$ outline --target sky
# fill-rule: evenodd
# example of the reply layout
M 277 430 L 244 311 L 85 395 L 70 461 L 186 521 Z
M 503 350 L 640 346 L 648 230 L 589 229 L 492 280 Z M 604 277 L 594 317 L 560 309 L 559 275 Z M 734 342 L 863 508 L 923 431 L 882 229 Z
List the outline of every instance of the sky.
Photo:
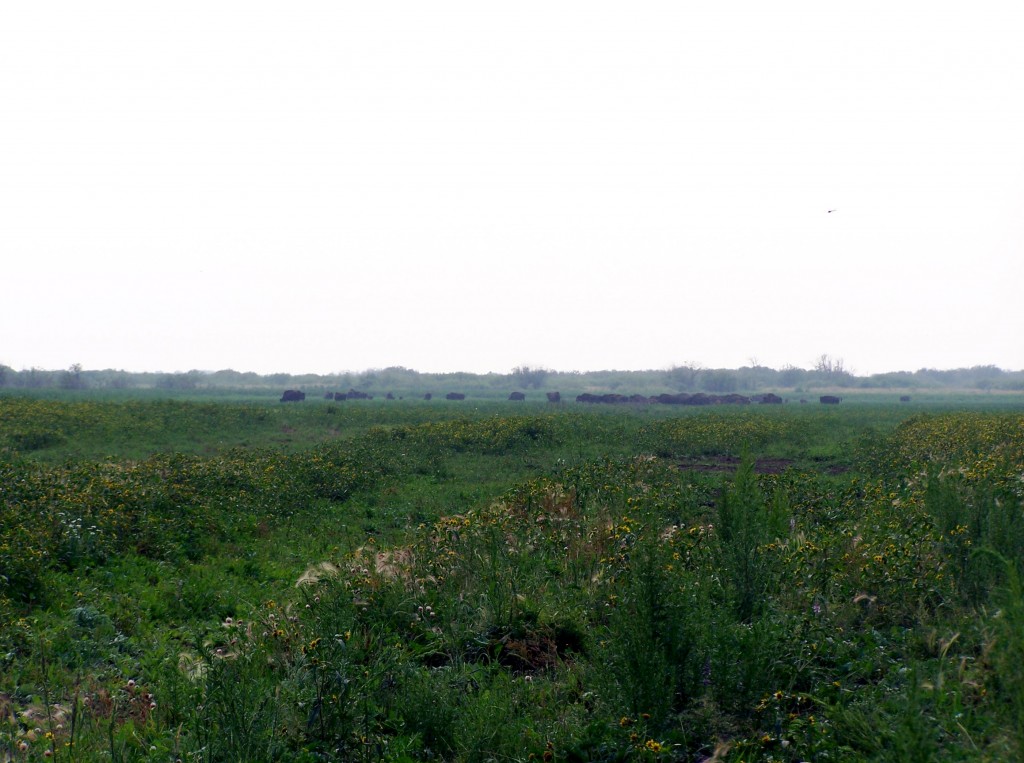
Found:
M 561 370 L 658 369 L 689 362 L 712 368 L 810 366 L 826 353 L 857 374 L 994 364 L 1011 371 L 1024 368 L 1024 13 L 1019 2 L 728 2 L 324 2 L 53 2 L 0 4 L 0 363 L 19 369 L 219 370 L 321 374 L 398 366 L 424 371 L 504 372 L 523 364 Z

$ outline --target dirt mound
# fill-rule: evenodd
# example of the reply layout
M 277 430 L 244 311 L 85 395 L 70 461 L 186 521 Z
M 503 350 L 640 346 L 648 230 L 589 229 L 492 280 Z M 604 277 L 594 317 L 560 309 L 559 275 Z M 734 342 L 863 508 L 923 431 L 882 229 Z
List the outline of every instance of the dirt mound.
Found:
M 679 469 L 683 471 L 732 473 L 736 471 L 741 461 L 740 457 L 732 456 L 708 456 L 704 457 L 687 457 L 678 462 Z M 753 470 L 758 474 L 779 474 L 796 464 L 793 459 L 770 457 L 756 459 Z M 850 466 L 831 461 L 816 459 L 813 468 L 830 475 L 838 475 L 849 471 Z

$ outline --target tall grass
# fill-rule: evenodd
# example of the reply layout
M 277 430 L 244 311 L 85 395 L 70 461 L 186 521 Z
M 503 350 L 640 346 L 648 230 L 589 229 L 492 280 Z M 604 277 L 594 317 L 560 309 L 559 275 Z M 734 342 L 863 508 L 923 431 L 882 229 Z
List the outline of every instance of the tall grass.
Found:
M 1006 760 L 1022 750 L 1024 601 L 1017 562 L 1022 556 L 1020 475 L 1024 470 L 1020 416 L 1008 414 L 913 415 L 872 409 L 649 412 L 410 406 L 406 415 L 385 406 L 284 408 L 294 432 L 283 432 L 278 414 L 267 412 L 267 429 L 241 411 L 209 409 L 208 428 L 191 444 L 174 428 L 208 409 L 144 406 L 142 415 L 171 415 L 131 431 L 117 458 L 65 458 L 85 441 L 137 415 L 128 408 L 79 409 L 61 424 L 59 408 L 23 409 L 0 432 L 58 429 L 65 443 L 0 457 L 0 722 L 0 760 L 56 759 L 385 761 L 652 760 Z M 123 458 L 137 446 L 179 438 L 182 452 Z M 782 474 L 757 474 L 758 458 L 791 459 Z M 221 449 L 217 442 L 245 429 L 249 447 Z

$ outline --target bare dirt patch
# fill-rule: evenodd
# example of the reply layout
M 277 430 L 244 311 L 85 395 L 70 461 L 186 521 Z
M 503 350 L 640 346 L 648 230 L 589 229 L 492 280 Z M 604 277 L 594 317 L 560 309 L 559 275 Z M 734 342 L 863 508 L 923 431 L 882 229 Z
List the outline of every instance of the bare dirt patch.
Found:
M 691 457 L 681 460 L 678 465 L 681 470 L 685 471 L 708 472 L 731 473 L 736 471 L 741 461 L 740 457 L 732 456 L 711 456 L 707 457 Z M 758 474 L 779 474 L 796 464 L 793 459 L 774 457 L 766 457 L 755 460 L 754 471 Z M 816 469 L 831 475 L 842 474 L 849 470 L 848 466 L 832 462 L 821 462 L 814 465 Z

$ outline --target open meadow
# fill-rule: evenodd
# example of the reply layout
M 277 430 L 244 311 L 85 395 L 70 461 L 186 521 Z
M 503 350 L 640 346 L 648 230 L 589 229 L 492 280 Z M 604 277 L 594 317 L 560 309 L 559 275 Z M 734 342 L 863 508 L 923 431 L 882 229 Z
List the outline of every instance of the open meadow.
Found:
M 663 406 L 422 399 L 278 402 L 276 398 L 82 394 L 0 394 L 0 761 L 727 761 L 1003 761 L 1024 759 L 1024 395 L 918 396 L 901 405 L 894 394 L 854 395 L 837 405 Z

